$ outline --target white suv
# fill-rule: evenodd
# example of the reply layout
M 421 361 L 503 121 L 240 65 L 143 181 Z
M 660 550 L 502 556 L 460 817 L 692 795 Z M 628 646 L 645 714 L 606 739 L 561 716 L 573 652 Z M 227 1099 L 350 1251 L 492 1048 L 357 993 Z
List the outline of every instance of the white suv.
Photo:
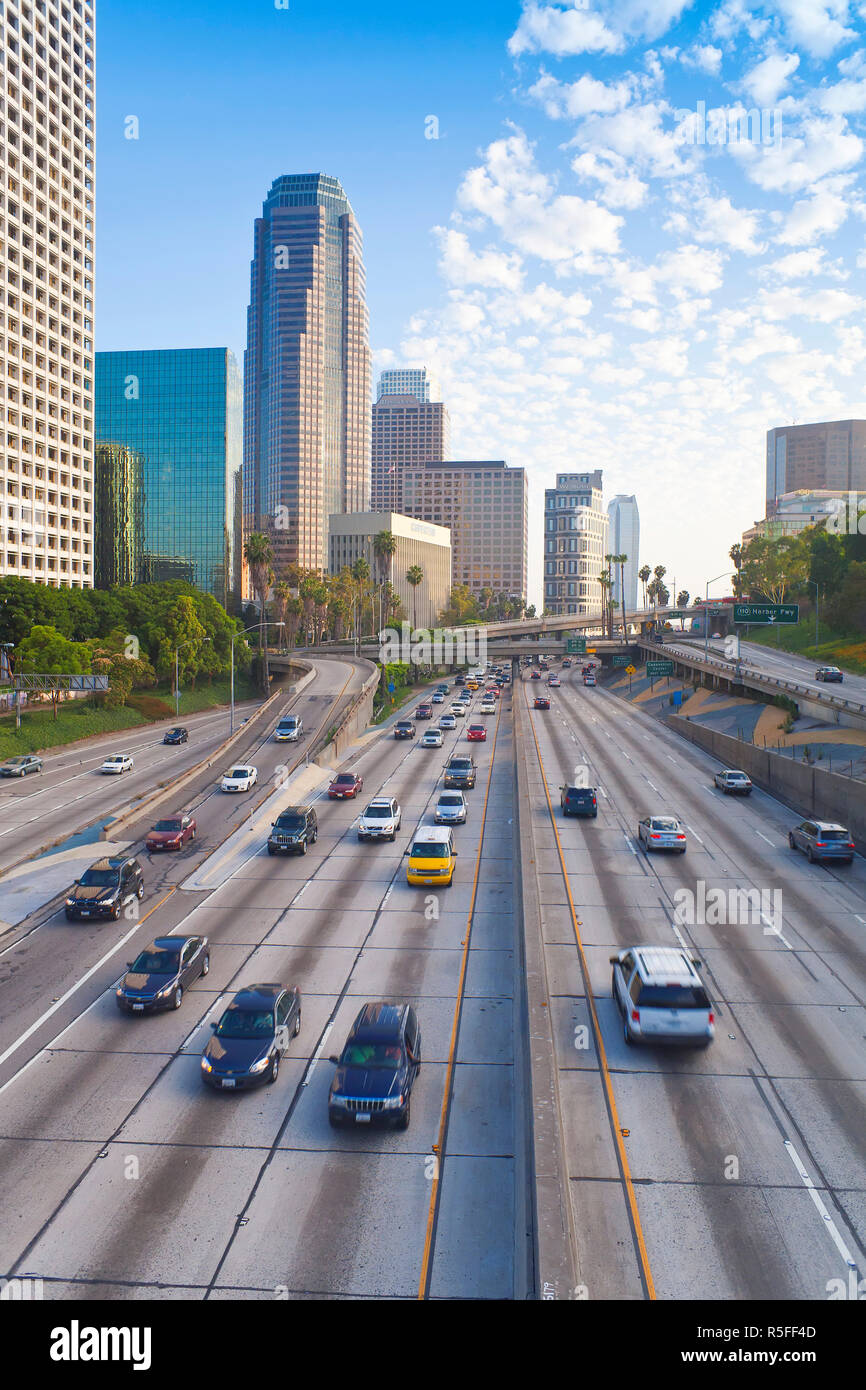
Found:
M 388 839 L 393 842 L 401 825 L 401 807 L 395 799 L 380 797 L 372 800 L 359 818 L 357 826 L 358 840 L 377 839 Z
M 708 1047 L 714 1036 L 714 1011 L 698 971 L 700 964 L 679 947 L 638 946 L 625 949 L 609 959 L 612 966 L 612 996 L 622 1015 L 624 1041 L 630 1046 L 640 1042 L 681 1042 L 686 1045 Z

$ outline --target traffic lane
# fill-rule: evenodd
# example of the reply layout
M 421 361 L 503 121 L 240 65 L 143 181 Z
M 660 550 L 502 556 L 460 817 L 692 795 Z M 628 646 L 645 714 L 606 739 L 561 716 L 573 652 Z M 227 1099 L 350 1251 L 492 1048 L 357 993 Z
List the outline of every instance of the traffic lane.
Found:
M 762 928 L 753 926 L 729 932 L 723 950 L 703 951 L 709 980 L 723 978 L 727 967 L 730 989 L 716 991 L 735 1015 L 734 1037 L 744 1033 L 761 1066 L 776 1078 L 790 1076 L 827 1077 L 835 1095 L 844 1095 L 844 1104 L 819 1104 L 810 1093 L 811 1110 L 821 1109 L 821 1125 L 813 1130 L 804 1106 L 790 1109 L 785 1121 L 810 1139 L 833 1135 L 824 1147 L 839 1156 L 835 1171 L 846 1175 L 850 1170 L 849 1155 L 862 1153 L 863 1113 L 862 1074 L 862 1012 L 850 998 L 842 1005 L 832 1002 L 834 996 L 846 998 L 843 986 L 828 973 L 816 979 L 816 971 L 784 954 L 776 937 L 754 942 Z M 594 988 L 603 989 L 610 968 L 600 951 L 591 965 Z M 720 946 L 718 929 L 683 926 L 679 929 L 701 946 L 701 936 Z M 620 783 L 620 793 L 628 800 L 630 785 L 621 778 L 618 760 L 608 770 L 609 781 Z M 618 723 L 619 744 L 629 748 L 627 724 L 621 719 Z M 718 1056 L 718 1043 L 725 1030 L 722 1024 L 711 1052 Z M 837 1182 L 833 1169 L 827 1169 L 827 1180 L 832 1188 Z M 614 1029 L 620 1023 L 611 1003 L 611 1019 Z M 611 756 L 605 744 L 600 745 L 599 758 Z M 773 1001 L 780 998 L 785 1002 L 778 1007 Z
M 827 683 L 815 680 L 815 672 L 821 664 L 833 664 L 807 660 L 798 655 L 740 640 L 740 658 L 742 663 L 774 679 L 789 680 L 804 686 L 816 696 L 834 695 L 860 703 L 866 703 L 866 678 L 847 672 L 842 683 Z M 696 639 L 693 643 L 665 641 L 665 648 L 680 648 L 683 654 L 694 655 L 696 650 L 703 653 L 703 641 Z M 709 644 L 710 655 L 722 658 L 727 656 L 724 640 L 711 640 Z
M 177 924 L 188 909 L 180 899 L 173 909 L 164 901 L 206 856 L 213 844 L 223 840 L 248 813 L 261 793 L 261 787 L 243 795 L 214 791 L 213 770 L 202 775 L 209 789 L 204 801 L 193 809 L 200 828 L 195 844 L 176 855 L 149 856 L 140 850 L 145 870 L 145 901 L 127 904 L 119 923 L 67 923 L 62 908 L 0 953 L 0 1083 L 104 989 L 116 967 L 112 950 L 123 936 L 132 951 L 147 943 L 141 930 L 146 925 L 155 936 Z M 338 662 L 328 662 L 323 678 L 329 685 L 322 693 L 327 710 L 319 715 L 319 725 L 326 721 L 335 694 L 359 673 Z M 269 731 L 258 743 L 267 750 L 262 771 L 270 765 L 276 775 L 276 757 L 286 758 L 285 745 L 268 745 Z M 31 1029 L 25 1048 L 6 1060 L 3 1054 Z M 73 990 L 72 998 L 58 1010 L 54 1006 Z M 299 748 L 293 761 L 302 762 L 305 753 Z M 154 823 L 150 817 L 139 829 Z M 47 1013 L 44 1025 L 38 1022 Z
M 171 1021 L 172 1026 L 174 1026 L 174 1021 L 175 1019 L 179 1020 L 180 1015 L 170 1015 L 172 1016 L 168 1016 L 168 1017 Z M 142 1267 L 142 1272 L 145 1273 L 148 1271 L 146 1270 L 150 1268 L 150 1264 L 148 1266 L 145 1258 L 145 1265 L 140 1266 L 141 1269 Z M 340 878 L 339 876 L 339 880 L 334 880 L 336 881 L 336 885 L 338 885 L 338 891 L 342 884 L 342 873 Z M 374 847 L 357 847 L 357 845 L 356 844 L 356 849 L 354 849 L 354 853 L 360 852 L 359 851 L 359 849 L 363 849 L 372 848 Z M 343 808 L 343 806 L 335 806 L 334 811 L 339 810 L 339 812 L 343 812 L 341 811 L 349 808 Z M 92 1175 L 90 1175 L 89 1183 L 88 1185 L 89 1187 L 92 1183 L 93 1179 Z M 215 951 L 216 952 L 214 953 L 218 955 L 218 944 L 217 947 L 214 947 Z M 231 933 L 231 925 L 230 923 L 228 927 L 229 933 Z M 108 1227 L 100 1227 L 100 1229 L 108 1230 Z M 103 1172 L 103 1170 L 100 1165 L 99 1173 Z M 143 1022 L 143 1020 L 136 1020 L 136 1023 L 141 1022 Z M 122 1020 L 122 1022 L 129 1022 L 129 1020 Z M 228 1113 L 232 1113 L 230 1108 Z M 309 1005 L 309 1001 L 307 1001 L 307 1005 Z M 63 1245 L 63 1241 L 61 1241 L 61 1245 Z M 258 972 L 254 972 L 255 974 L 260 973 Z M 170 1108 L 174 1109 L 171 1105 Z M 157 1191 L 158 1189 L 158 1183 L 157 1185 Z M 380 847 L 376 847 L 374 848 L 378 848 Z M 163 1024 L 164 1028 L 165 1024 Z M 306 1029 L 303 1030 L 306 1031 Z M 240 1097 L 237 1098 L 240 1099 Z M 110 1223 L 107 1224 L 110 1225 Z M 236 917 L 236 912 L 235 915 Z M 113 1258 L 115 1257 L 110 1257 Z

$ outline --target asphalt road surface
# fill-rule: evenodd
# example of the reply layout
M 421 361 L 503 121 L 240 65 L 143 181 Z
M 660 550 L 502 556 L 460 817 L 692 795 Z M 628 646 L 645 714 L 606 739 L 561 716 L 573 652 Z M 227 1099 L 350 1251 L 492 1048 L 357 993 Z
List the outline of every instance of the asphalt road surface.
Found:
M 735 1299 L 827 1299 L 827 1281 L 847 1277 L 847 1258 L 866 1271 L 866 1041 L 864 938 L 866 931 L 866 866 L 859 855 L 850 867 L 813 866 L 787 847 L 787 829 L 799 819 L 758 789 L 748 799 L 727 798 L 711 785 L 715 762 L 601 687 L 585 689 L 570 672 L 547 712 L 524 710 L 530 729 L 522 743 L 532 771 L 531 820 L 557 1049 L 561 1111 L 580 1280 L 590 1298 Z M 699 954 L 716 1012 L 716 1039 L 706 1051 L 627 1046 L 611 992 L 610 956 L 628 945 L 680 943 Z M 637 820 L 652 812 L 676 814 L 687 824 L 688 850 L 685 856 L 645 855 L 637 840 Z M 597 820 L 563 819 L 557 787 L 584 766 L 599 789 Z M 730 897 L 730 888 L 765 889 L 768 920 Z M 726 890 L 725 911 L 701 910 L 700 884 Z
M 742 664 L 764 673 L 771 678 L 793 681 L 807 687 L 817 695 L 836 696 L 866 705 L 866 676 L 845 673 L 843 683 L 828 683 L 814 680 L 819 662 L 769 646 L 741 640 L 740 651 Z M 680 647 L 685 653 L 704 652 L 703 639 L 683 640 L 677 636 L 666 638 L 664 649 Z M 725 654 L 725 641 L 711 638 L 708 647 L 711 655 L 724 658 Z M 773 640 L 768 632 L 768 642 Z

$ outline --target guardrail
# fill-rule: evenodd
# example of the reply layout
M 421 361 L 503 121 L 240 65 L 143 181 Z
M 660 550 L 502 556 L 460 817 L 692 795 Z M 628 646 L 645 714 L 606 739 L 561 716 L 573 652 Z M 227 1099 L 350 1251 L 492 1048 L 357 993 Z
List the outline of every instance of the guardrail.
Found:
M 357 722 L 365 704 L 369 706 L 363 722 L 366 727 L 372 712 L 373 695 L 380 679 L 380 672 L 375 666 L 356 696 L 349 705 L 337 725 L 330 729 L 313 744 L 308 753 L 307 760 L 311 762 L 327 750 L 331 750 L 333 761 L 338 761 L 344 749 L 358 731 Z
M 770 676 L 765 673 L 729 659 L 687 655 L 672 648 L 637 638 L 636 645 L 657 655 L 666 649 L 670 654 L 668 659 L 703 670 L 720 671 L 730 678 L 741 684 L 751 681 L 774 692 L 799 694 L 803 698 L 810 699 L 833 708 L 866 716 L 866 704 L 818 691 L 796 682 Z

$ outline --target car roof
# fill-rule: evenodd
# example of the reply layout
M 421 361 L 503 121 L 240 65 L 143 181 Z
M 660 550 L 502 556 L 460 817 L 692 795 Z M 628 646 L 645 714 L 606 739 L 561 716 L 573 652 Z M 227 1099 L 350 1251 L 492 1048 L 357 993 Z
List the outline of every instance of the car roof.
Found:
M 662 978 L 669 981 L 694 983 L 701 980 L 691 960 L 683 950 L 673 947 L 641 946 L 632 948 L 642 977 L 646 981 Z
M 371 799 L 369 806 L 391 806 L 395 803 L 395 798 L 379 796 Z
M 440 843 L 449 841 L 451 837 L 451 832 L 447 827 L 431 826 L 423 826 L 419 828 L 414 837 L 414 842 Z
M 807 818 L 808 822 L 814 824 L 821 830 L 842 830 L 848 833 L 847 827 L 835 822 L 831 822 Z
M 278 816 L 290 814 L 297 815 L 307 815 L 311 809 L 310 805 L 285 806 Z
M 353 1023 L 349 1036 L 354 1039 L 360 1035 L 383 1038 L 392 1037 L 401 1033 L 405 1017 L 409 1007 L 407 1004 L 392 1002 L 365 1003 Z
M 106 856 L 96 861 L 87 867 L 91 869 L 96 870 L 113 870 L 118 869 L 128 862 L 135 862 L 127 856 L 118 856 L 112 857 Z
M 230 1003 L 229 1007 L 235 1006 L 243 1008 L 264 1007 L 271 1005 L 274 1001 L 287 987 L 281 983 L 261 983 L 251 985 L 238 992 Z
M 188 940 L 193 939 L 185 936 L 167 936 L 163 937 L 155 938 L 149 947 L 145 948 L 149 950 L 156 949 L 173 951 L 184 946 Z

